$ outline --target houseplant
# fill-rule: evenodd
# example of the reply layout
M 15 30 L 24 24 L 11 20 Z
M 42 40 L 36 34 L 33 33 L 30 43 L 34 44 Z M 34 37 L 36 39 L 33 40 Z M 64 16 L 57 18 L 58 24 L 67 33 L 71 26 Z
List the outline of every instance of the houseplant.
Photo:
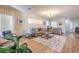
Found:
M 0 53 L 32 53 L 31 49 L 30 49 L 26 43 L 20 45 L 19 42 L 20 42 L 20 38 L 24 36 L 25 35 L 20 36 L 11 34 L 7 34 L 4 38 L 13 42 L 14 44 L 9 46 L 5 48 L 0 47 Z

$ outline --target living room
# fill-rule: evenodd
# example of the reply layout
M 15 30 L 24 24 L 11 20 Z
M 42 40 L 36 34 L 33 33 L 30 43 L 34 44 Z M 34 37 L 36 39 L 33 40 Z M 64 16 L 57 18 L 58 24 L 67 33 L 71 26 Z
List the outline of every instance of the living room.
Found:
M 5 53 L 9 52 L 10 53 L 14 52 L 15 53 L 24 53 L 26 52 L 31 53 L 29 52 L 36 53 L 72 53 L 70 52 L 74 53 L 77 52 L 78 54 L 79 50 L 79 45 L 78 41 L 79 37 L 78 38 L 79 34 L 79 12 L 76 12 L 79 10 L 78 5 L 76 6 L 72 5 L 74 6 L 68 5 L 40 5 L 42 6 L 38 5 L 0 5 L 0 40 L 1 38 L 0 43 L 0 52 L 3 53 L 3 52 Z M 12 48 L 14 44 L 16 44 L 16 48 L 14 49 L 12 49 Z M 10 50 L 11 48 L 11 52 Z M 28 48 L 25 48 L 26 47 Z

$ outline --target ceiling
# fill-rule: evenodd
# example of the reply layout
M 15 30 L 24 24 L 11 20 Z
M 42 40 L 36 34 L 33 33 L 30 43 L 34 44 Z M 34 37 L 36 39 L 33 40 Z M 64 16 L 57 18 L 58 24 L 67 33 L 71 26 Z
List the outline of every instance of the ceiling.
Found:
M 21 11 L 22 12 L 27 14 L 28 15 L 34 15 L 42 17 L 44 17 L 48 14 L 44 14 L 48 11 L 51 11 L 52 12 L 51 16 L 52 14 L 52 17 L 57 18 L 61 17 L 65 17 L 75 19 L 79 18 L 79 5 L 13 5 L 11 6 Z

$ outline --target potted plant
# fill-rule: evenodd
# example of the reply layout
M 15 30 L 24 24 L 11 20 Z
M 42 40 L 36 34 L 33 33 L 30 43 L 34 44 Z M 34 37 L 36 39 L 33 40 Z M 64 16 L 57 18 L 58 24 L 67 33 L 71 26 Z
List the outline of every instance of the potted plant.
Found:
M 9 46 L 5 48 L 0 47 L 0 53 L 32 53 L 31 49 L 30 49 L 26 43 L 20 45 L 19 42 L 20 42 L 20 38 L 24 36 L 24 35 L 21 36 L 9 34 L 4 37 L 4 38 L 13 42 L 14 44 Z

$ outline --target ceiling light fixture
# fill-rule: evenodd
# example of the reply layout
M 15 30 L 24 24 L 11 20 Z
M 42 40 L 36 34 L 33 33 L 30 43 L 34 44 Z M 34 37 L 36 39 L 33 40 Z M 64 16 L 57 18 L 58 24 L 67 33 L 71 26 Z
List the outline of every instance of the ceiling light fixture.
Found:
M 50 17 L 54 17 L 52 16 L 56 15 L 60 13 L 60 10 L 56 9 L 50 9 L 46 11 L 44 11 L 41 13 L 43 16 Z

